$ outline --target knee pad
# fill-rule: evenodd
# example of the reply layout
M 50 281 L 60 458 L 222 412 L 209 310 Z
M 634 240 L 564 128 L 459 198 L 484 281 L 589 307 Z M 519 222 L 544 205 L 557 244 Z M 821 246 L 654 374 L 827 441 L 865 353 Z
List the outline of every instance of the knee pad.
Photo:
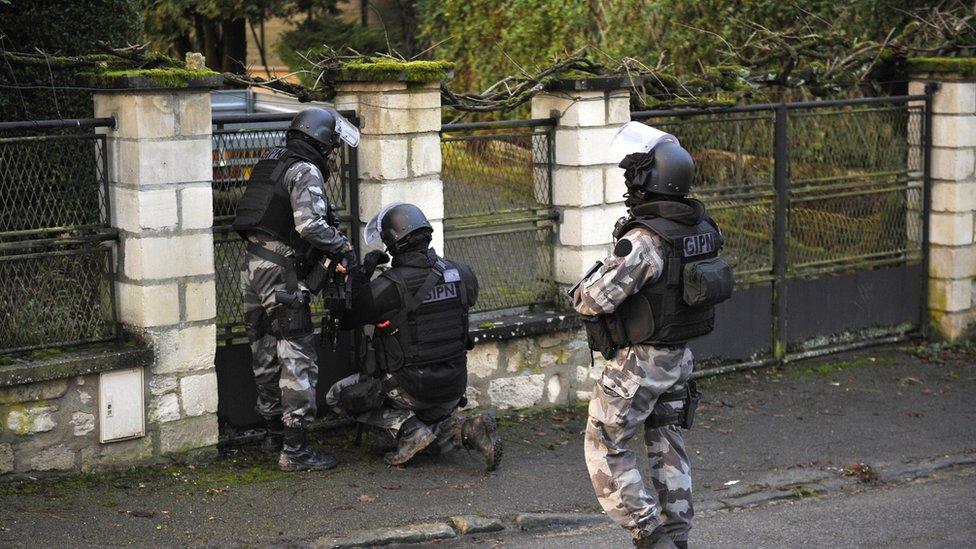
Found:
M 302 291 L 292 294 L 280 291 L 276 293 L 276 304 L 271 310 L 271 332 L 282 339 L 292 339 L 310 335 L 315 331 L 311 316 L 309 293 Z

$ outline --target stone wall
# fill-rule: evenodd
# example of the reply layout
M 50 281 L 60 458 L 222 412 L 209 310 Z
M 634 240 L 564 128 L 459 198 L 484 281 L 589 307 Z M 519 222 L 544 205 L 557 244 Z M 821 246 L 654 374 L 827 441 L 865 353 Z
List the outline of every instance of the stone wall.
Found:
M 590 353 L 581 331 L 571 330 L 529 337 L 478 343 L 468 355 L 468 407 L 488 407 L 500 410 L 527 408 L 539 406 L 563 406 L 590 399 L 593 383 L 602 373 L 603 360 L 598 360 L 591 369 Z
M 72 378 L 46 381 L 0 388 L 0 474 L 71 471 L 86 471 L 101 466 L 111 466 L 149 460 L 153 456 L 155 439 L 153 433 L 141 438 L 107 444 L 99 444 L 97 425 L 98 375 L 87 375 Z

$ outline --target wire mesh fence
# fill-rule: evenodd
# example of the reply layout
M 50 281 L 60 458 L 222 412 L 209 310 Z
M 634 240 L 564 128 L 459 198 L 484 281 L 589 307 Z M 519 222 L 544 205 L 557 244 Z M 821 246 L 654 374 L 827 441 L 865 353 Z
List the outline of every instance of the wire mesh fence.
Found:
M 105 136 L 92 133 L 91 124 L 82 130 L 67 131 L 59 128 L 13 130 L 0 133 L 0 354 L 113 339 L 119 335 L 113 292 L 115 231 L 109 227 Z M 56 127 L 56 121 L 43 121 Z
M 555 303 L 556 287 L 553 275 L 554 212 L 551 197 L 552 124 L 549 120 L 523 122 L 519 125 L 478 124 L 446 125 L 442 128 L 442 179 L 444 186 L 445 218 L 445 256 L 470 265 L 479 278 L 480 292 L 477 312 Z
M 214 210 L 214 255 L 216 280 L 218 341 L 223 342 L 244 341 L 241 272 L 244 267 L 244 242 L 231 227 L 238 202 L 243 195 L 251 171 L 268 149 L 285 144 L 285 132 L 292 116 L 287 114 L 274 121 L 268 121 L 266 116 L 260 118 L 261 122 L 249 122 L 246 116 L 238 117 L 231 123 L 215 123 L 212 137 Z M 349 213 L 355 206 L 355 151 L 343 145 L 326 182 L 326 193 L 339 210 L 343 230 L 348 234 L 354 234 L 359 224 Z M 319 301 L 313 300 L 313 314 L 317 318 L 322 314 Z M 354 113 L 342 113 L 351 120 L 355 120 Z
M 694 157 L 696 168 L 693 196 L 701 200 L 722 228 L 726 241 L 724 253 L 735 266 L 737 284 L 746 285 L 767 281 L 773 277 L 774 240 L 784 236 L 787 240 L 786 269 L 791 275 L 804 276 L 894 264 L 921 259 L 922 151 L 921 145 L 922 107 L 900 103 L 885 105 L 856 105 L 790 110 L 788 124 L 787 234 L 775 234 L 775 133 L 773 108 L 737 113 L 703 113 L 694 115 L 643 117 L 637 119 L 676 135 Z

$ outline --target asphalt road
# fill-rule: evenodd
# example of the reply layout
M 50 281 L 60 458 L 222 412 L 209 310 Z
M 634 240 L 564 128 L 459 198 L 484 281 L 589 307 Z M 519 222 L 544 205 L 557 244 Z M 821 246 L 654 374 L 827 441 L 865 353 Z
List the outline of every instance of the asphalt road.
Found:
M 976 470 L 970 469 L 895 486 L 870 488 L 855 494 L 840 494 L 732 512 L 711 513 L 698 519 L 689 544 L 697 548 L 748 548 L 752 549 L 801 547 L 805 549 L 849 547 L 952 548 L 976 547 L 976 508 L 972 505 L 976 492 Z M 594 528 L 567 530 L 534 535 L 516 534 L 498 537 L 486 537 L 449 544 L 453 547 L 518 547 L 522 549 L 545 548 L 623 548 L 631 546 L 628 533 L 614 526 L 601 526 Z

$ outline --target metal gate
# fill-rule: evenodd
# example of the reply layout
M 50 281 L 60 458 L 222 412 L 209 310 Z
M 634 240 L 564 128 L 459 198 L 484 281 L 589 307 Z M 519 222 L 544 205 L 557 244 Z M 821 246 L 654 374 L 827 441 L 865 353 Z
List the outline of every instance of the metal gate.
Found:
M 479 300 L 475 311 L 525 308 L 537 304 L 552 306 L 556 301 L 556 285 L 553 275 L 554 231 L 558 216 L 552 205 L 553 118 L 494 122 L 446 124 L 441 129 L 443 165 L 441 176 L 444 188 L 444 219 L 445 256 L 469 264 L 478 275 L 480 283 Z
M 214 256 L 216 276 L 218 350 L 216 360 L 219 400 L 218 414 L 223 426 L 244 427 L 257 423 L 260 419 L 254 411 L 256 392 L 250 362 L 250 350 L 244 335 L 242 294 L 240 288 L 240 274 L 244 264 L 244 243 L 231 227 L 237 204 L 243 193 L 251 170 L 268 148 L 284 144 L 286 129 L 295 113 L 262 113 L 258 114 L 214 114 L 212 148 L 213 152 L 214 240 Z M 358 175 L 356 150 L 343 145 L 337 159 L 337 170 L 329 175 L 326 185 L 327 196 L 338 206 L 343 229 L 348 235 L 358 235 L 360 231 L 358 196 Z M 318 351 L 320 369 L 319 384 L 319 402 L 323 401 L 325 392 L 333 382 L 352 372 L 347 335 L 339 343 L 337 352 L 320 347 Z M 313 299 L 313 318 L 317 323 L 322 314 L 321 303 Z M 354 124 L 360 124 L 355 112 L 339 111 Z M 359 238 L 352 238 L 357 247 Z
M 696 160 L 694 196 L 702 200 L 725 233 L 725 254 L 735 266 L 737 288 L 732 299 L 717 309 L 716 331 L 693 344 L 697 356 L 742 362 L 790 359 L 858 345 L 868 341 L 896 340 L 927 329 L 927 249 L 928 233 L 930 123 L 928 95 L 757 105 L 718 110 L 633 112 L 631 117 L 675 134 Z

